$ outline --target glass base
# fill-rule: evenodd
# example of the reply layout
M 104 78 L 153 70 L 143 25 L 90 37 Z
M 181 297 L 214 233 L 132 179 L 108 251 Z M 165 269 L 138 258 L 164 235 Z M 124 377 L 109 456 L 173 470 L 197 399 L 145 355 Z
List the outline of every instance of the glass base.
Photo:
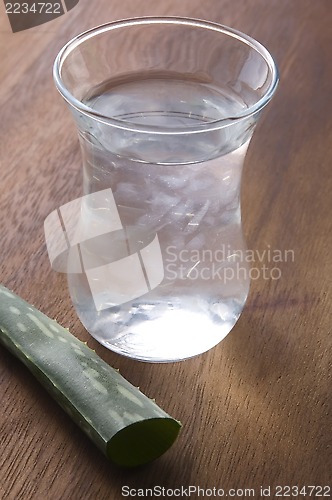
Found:
M 69 283 L 73 304 L 82 323 L 91 335 L 99 342 L 107 348 L 117 353 L 140 361 L 161 363 L 178 361 L 190 358 L 203 353 L 215 346 L 226 337 L 237 321 L 243 309 L 248 293 L 249 283 L 243 283 L 238 292 L 236 298 L 220 298 L 192 296 L 188 295 L 180 298 L 171 297 L 154 300 L 147 294 L 145 302 L 142 296 L 139 301 L 134 301 L 97 312 L 91 296 L 83 292 L 87 290 L 84 286 L 76 287 L 78 276 L 72 275 Z

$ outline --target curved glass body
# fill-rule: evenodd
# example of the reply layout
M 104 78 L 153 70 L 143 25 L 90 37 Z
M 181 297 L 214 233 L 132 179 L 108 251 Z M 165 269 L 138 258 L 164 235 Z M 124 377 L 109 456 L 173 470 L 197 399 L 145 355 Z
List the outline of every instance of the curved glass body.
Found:
M 84 195 L 82 199 L 76 237 L 83 270 L 76 272 L 73 253 L 68 259 L 68 281 L 73 304 L 83 324 L 94 337 L 109 349 L 139 360 L 160 362 L 180 360 L 202 353 L 220 342 L 231 330 L 243 309 L 249 289 L 248 269 L 243 256 L 245 249 L 241 226 L 240 191 L 243 160 L 260 112 L 272 97 L 277 84 L 277 70 L 271 57 L 264 47 L 247 36 L 219 25 L 196 20 L 172 18 L 147 18 L 122 21 L 102 26 L 81 35 L 67 44 L 57 57 L 54 68 L 55 84 L 68 103 L 76 123 L 82 151 Z

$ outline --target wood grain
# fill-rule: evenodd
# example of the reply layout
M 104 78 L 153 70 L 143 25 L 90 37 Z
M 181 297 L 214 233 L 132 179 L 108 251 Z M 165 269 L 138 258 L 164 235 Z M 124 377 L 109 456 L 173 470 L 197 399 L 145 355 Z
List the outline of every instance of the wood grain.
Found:
M 146 488 L 158 485 L 168 488 L 195 485 L 205 488 L 254 488 L 258 499 L 260 485 L 324 485 L 331 481 L 332 462 L 331 453 L 331 370 L 332 180 L 332 105 L 331 92 L 332 70 L 332 13 L 330 0 L 211 0 L 153 1 L 133 0 L 88 2 L 83 0 L 68 14 L 47 24 L 19 33 L 12 34 L 2 3 L 0 7 L 0 148 L 0 224 L 1 234 L 0 281 L 83 338 L 107 361 L 173 415 L 183 421 L 183 431 L 172 449 L 154 463 L 138 470 L 122 471 L 111 466 L 18 361 L 0 347 L 0 500 L 35 499 L 59 500 L 122 499 L 121 487 Z M 175 15 L 201 18 L 219 22 L 248 33 L 267 46 L 280 64 L 281 82 L 277 94 L 263 115 L 252 140 L 246 160 L 242 194 L 244 227 L 249 248 L 263 250 L 268 247 L 294 250 L 295 261 L 281 263 L 282 277 L 278 280 L 254 280 L 245 311 L 231 334 L 213 350 L 189 361 L 164 365 L 151 365 L 128 360 L 107 351 L 90 338 L 78 321 L 70 304 L 65 279 L 51 271 L 44 244 L 43 221 L 52 210 L 81 194 L 80 154 L 74 125 L 53 85 L 51 67 L 57 52 L 68 39 L 84 30 L 106 21 L 143 15 Z

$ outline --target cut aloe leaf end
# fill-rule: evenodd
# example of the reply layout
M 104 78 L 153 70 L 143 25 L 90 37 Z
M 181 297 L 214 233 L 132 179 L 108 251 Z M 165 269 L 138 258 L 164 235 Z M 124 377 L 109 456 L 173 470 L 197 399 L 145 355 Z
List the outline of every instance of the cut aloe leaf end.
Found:
M 177 421 L 171 418 L 154 418 L 137 422 L 124 428 L 113 436 L 107 446 L 107 454 L 110 460 L 122 466 L 135 466 L 152 461 L 162 455 L 170 446 L 176 438 L 181 426 Z
M 132 467 L 145 464 L 159 457 L 173 444 L 181 428 L 181 423 L 171 417 L 154 402 L 132 385 L 91 350 L 68 331 L 0 284 L 0 342 L 22 361 L 61 406 L 111 461 L 120 466 Z

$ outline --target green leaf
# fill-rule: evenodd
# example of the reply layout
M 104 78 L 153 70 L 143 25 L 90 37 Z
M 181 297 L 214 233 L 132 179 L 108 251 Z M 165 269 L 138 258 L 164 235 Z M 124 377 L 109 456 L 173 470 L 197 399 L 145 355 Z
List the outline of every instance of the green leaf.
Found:
M 106 363 L 93 351 L 57 323 L 4 287 L 0 285 L 0 342 L 22 361 L 61 406 L 112 462 L 122 466 L 132 467 L 152 461 L 164 453 L 174 442 L 181 427 L 181 423 L 171 417 Z

